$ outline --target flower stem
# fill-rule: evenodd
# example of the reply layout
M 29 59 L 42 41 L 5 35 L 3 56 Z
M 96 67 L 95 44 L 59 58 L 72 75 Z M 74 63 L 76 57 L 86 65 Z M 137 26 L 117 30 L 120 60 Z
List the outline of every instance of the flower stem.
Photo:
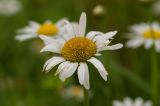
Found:
M 84 88 L 83 87 L 84 95 L 84 106 L 90 106 L 89 101 L 89 91 Z
M 152 48 L 151 53 L 151 85 L 152 83 L 151 87 L 152 85 L 151 91 L 151 95 L 153 103 L 153 106 L 158 106 L 158 79 L 159 77 L 158 70 L 157 55 L 155 49 Z

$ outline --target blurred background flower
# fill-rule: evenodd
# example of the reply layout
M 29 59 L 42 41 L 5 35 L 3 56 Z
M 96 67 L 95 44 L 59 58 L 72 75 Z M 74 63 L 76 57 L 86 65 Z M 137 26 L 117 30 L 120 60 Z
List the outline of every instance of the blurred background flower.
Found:
M 150 101 L 145 101 L 141 98 L 139 97 L 134 100 L 134 101 L 130 98 L 129 97 L 125 97 L 123 101 L 119 101 L 117 100 L 113 101 L 113 106 L 152 106 L 152 102 Z
M 14 15 L 19 12 L 22 8 L 22 7 L 21 3 L 17 0 L 1 0 L 0 3 L 0 15 L 10 16 Z

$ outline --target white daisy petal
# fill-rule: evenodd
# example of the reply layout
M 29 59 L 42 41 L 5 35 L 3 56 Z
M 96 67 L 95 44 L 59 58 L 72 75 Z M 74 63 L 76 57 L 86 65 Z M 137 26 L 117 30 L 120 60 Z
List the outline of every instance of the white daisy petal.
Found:
M 82 86 L 83 85 L 84 79 L 85 74 L 84 76 L 85 72 L 85 67 L 86 63 L 80 63 L 78 69 L 77 73 L 78 71 L 78 76 L 79 82 Z
M 30 21 L 29 24 L 30 26 L 35 27 L 39 27 L 41 25 L 39 24 L 38 23 L 34 21 Z
M 145 39 L 145 44 L 144 45 L 146 49 L 152 48 L 151 47 L 153 42 L 152 39 L 147 39 L 146 41 Z
M 44 66 L 43 69 L 47 71 L 45 72 L 49 72 L 52 68 L 60 63 L 64 62 L 66 60 L 62 57 L 53 57 L 47 61 Z
M 103 54 L 99 53 L 96 53 L 95 56 L 101 56 Z
M 62 36 L 67 40 L 68 40 L 76 36 L 75 35 L 75 34 L 73 26 L 72 27 L 71 23 L 67 22 L 66 23 L 63 28 L 63 33 L 67 33 L 63 35 Z
M 131 99 L 127 97 L 125 98 L 124 99 L 124 106 L 132 106 L 132 104 L 133 104 Z
M 92 40 L 95 36 L 102 35 L 104 33 L 96 31 L 92 31 L 90 32 L 85 36 L 89 39 Z
M 113 102 L 113 106 L 124 106 L 123 103 L 119 102 L 121 101 L 114 100 Z
M 23 33 L 30 34 L 31 33 L 36 35 L 36 32 L 37 28 L 29 27 L 24 27 L 26 28 L 19 29 L 15 32 L 18 33 L 25 34 Z
M 135 104 L 133 105 L 138 106 L 142 106 L 143 104 L 143 99 L 142 98 L 138 98 L 135 100 Z
M 59 74 L 59 73 L 65 69 L 65 67 L 66 67 L 70 64 L 68 63 L 70 62 L 66 61 L 62 63 L 58 66 L 57 72 L 56 70 L 55 76 Z
M 141 38 L 137 39 L 139 38 L 135 39 L 133 39 L 128 41 L 126 44 L 127 47 L 137 48 L 138 47 L 144 43 L 144 40 Z
M 54 42 L 56 42 L 55 39 L 52 38 L 44 35 L 39 35 L 40 39 L 42 39 L 44 41 L 45 45 L 50 44 Z
M 40 52 L 47 52 L 60 53 L 61 51 L 62 46 L 61 48 L 61 46 L 54 42 L 52 43 L 47 45 L 43 48 L 42 48 Z
M 67 20 L 68 22 L 68 19 L 66 18 L 62 18 L 64 19 L 60 19 L 56 24 L 57 27 L 59 28 L 63 27 Z
M 64 70 L 60 72 L 60 74 L 59 78 L 63 81 L 65 81 L 65 79 L 73 75 L 73 74 L 76 70 L 78 66 L 78 63 L 70 63 L 72 62 L 68 63 L 68 66 L 67 64 Z
M 115 50 L 119 49 L 123 47 L 123 44 L 119 43 L 114 45 L 108 46 L 103 47 L 100 51 L 107 50 Z
M 79 36 L 84 36 L 85 34 L 86 27 L 86 23 L 87 19 L 86 18 L 86 14 L 83 12 L 80 17 L 79 24 Z
M 86 89 L 89 89 L 90 87 L 89 76 L 89 72 L 87 64 L 83 66 L 85 66 L 84 81 L 83 84 Z
M 157 52 L 160 52 L 160 40 L 155 40 L 155 48 Z
M 96 58 L 92 57 L 91 59 L 87 60 L 88 61 L 94 65 L 97 69 L 101 76 L 106 82 L 107 80 L 107 76 L 108 74 L 102 63 L 98 60 Z
M 96 45 L 98 49 L 99 49 L 103 48 L 106 44 L 106 40 L 107 41 L 112 38 L 112 37 L 116 35 L 117 31 L 112 31 L 114 32 L 109 32 L 105 34 L 100 36 L 97 36 L 92 40 L 96 42 Z
M 38 36 L 34 35 L 30 34 L 31 35 L 27 34 L 21 34 L 23 35 L 19 35 L 15 36 L 15 39 L 21 41 L 21 42 L 29 39 L 36 38 Z
M 144 106 L 152 106 L 152 102 L 150 101 L 146 101 L 148 102 L 145 102 Z
M 75 22 L 73 22 L 72 25 L 76 36 L 80 35 L 79 34 L 79 31 L 78 33 L 79 30 L 78 31 L 79 28 L 79 24 Z
M 113 102 L 113 106 L 152 106 L 152 102 L 150 101 L 146 101 L 146 102 L 142 100 L 144 99 L 140 98 L 136 98 L 135 101 L 131 100 L 131 98 L 127 97 L 126 96 L 122 102 L 117 100 L 114 100 Z

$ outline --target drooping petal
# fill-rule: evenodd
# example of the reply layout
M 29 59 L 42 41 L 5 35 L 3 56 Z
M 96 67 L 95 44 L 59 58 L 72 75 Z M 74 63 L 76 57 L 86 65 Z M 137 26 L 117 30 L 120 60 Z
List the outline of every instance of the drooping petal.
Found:
M 123 44 L 119 43 L 114 45 L 108 46 L 103 47 L 100 51 L 107 50 L 115 50 L 119 49 L 123 47 Z
M 79 82 L 82 86 L 83 85 L 84 79 L 85 68 L 84 64 L 85 66 L 85 63 L 80 63 L 78 69 L 77 73 L 78 71 L 78 76 Z
M 49 72 L 52 68 L 60 63 L 64 62 L 66 60 L 62 57 L 53 57 L 47 61 L 46 62 L 44 65 L 43 70 L 46 70 L 46 72 Z
M 87 64 L 86 63 L 85 67 L 84 80 L 83 84 L 86 89 L 89 89 L 90 87 L 89 76 L 89 72 Z
M 92 58 L 88 60 L 88 61 L 94 65 L 97 69 L 101 76 L 106 82 L 107 80 L 107 76 L 108 74 L 102 63 L 97 59 L 94 57 L 92 57 Z
M 105 41 L 109 39 L 113 38 L 113 35 L 114 37 L 117 33 L 117 31 L 113 31 L 109 32 L 99 36 L 97 36 L 92 40 L 94 41 L 98 42 L 96 41 L 101 41 L 101 40 Z
M 96 31 L 92 31 L 90 32 L 85 36 L 89 39 L 92 40 L 93 40 L 94 37 L 100 35 L 104 34 L 101 32 Z
M 86 14 L 83 12 L 80 17 L 79 24 L 79 34 L 80 36 L 84 36 L 85 34 L 86 27 L 86 23 L 87 19 L 86 18 Z
M 76 70 L 78 66 L 78 63 L 68 63 L 68 66 L 67 64 L 64 70 L 60 72 L 59 78 L 63 81 L 65 81 L 65 79 L 73 75 L 73 74 Z
M 97 36 L 92 40 L 96 42 L 96 45 L 98 49 L 102 48 L 106 45 L 106 41 L 107 41 L 112 38 L 114 37 L 112 36 L 115 36 L 117 32 L 118 31 L 111 31 L 113 32 L 109 32 L 105 34 L 100 36 Z
M 62 63 L 58 66 L 57 72 L 56 70 L 55 77 L 57 75 L 64 70 L 65 70 L 65 68 L 70 64 L 68 63 L 70 62 L 66 61 Z

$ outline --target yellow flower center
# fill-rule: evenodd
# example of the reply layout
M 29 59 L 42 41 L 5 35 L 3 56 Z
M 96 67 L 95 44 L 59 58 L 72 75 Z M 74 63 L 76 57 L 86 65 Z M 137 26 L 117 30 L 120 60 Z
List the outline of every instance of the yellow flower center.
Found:
M 149 38 L 156 39 L 160 39 L 160 31 L 152 30 L 148 30 L 144 32 L 144 38 L 148 39 Z
M 58 28 L 56 27 L 57 26 L 51 23 L 44 23 L 46 24 L 42 24 L 38 30 L 37 34 L 38 32 L 38 34 L 49 35 L 53 35 L 57 33 L 58 32 Z
M 94 42 L 87 38 L 83 37 L 77 37 L 73 38 L 68 41 L 64 44 L 64 47 L 63 47 L 61 52 L 63 57 L 67 60 L 73 62 L 82 62 L 86 61 L 93 56 L 94 56 L 94 55 L 96 52 L 96 46 Z

